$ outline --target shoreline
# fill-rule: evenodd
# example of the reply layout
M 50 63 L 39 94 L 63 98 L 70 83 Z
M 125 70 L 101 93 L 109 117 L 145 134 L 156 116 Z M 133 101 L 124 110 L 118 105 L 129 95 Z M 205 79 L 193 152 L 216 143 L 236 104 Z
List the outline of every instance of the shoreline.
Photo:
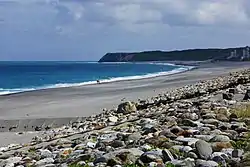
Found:
M 9 119 L 5 116 L 2 115 L 3 112 L 7 113 L 11 109 L 17 109 L 22 110 L 25 108 L 28 110 L 32 110 L 31 105 L 35 108 L 37 104 L 37 106 L 46 108 L 46 104 L 53 105 L 53 101 L 57 105 L 65 101 L 69 101 L 74 103 L 74 100 L 80 102 L 81 98 L 84 98 L 81 100 L 87 100 L 91 101 L 91 97 L 95 101 L 102 102 L 100 101 L 103 97 L 103 102 L 110 98 L 114 100 L 114 97 L 118 97 L 117 93 L 121 93 L 119 99 L 125 98 L 129 100 L 136 101 L 139 99 L 147 99 L 167 91 L 168 90 L 164 88 L 174 88 L 179 87 L 190 84 L 195 83 L 201 80 L 210 79 L 219 75 L 223 75 L 235 70 L 246 68 L 250 65 L 250 62 L 246 62 L 228 63 L 220 62 L 216 63 L 202 64 L 196 68 L 190 70 L 168 75 L 158 76 L 154 77 L 131 80 L 124 80 L 120 81 L 97 84 L 70 87 L 54 88 L 39 90 L 30 91 L 11 94 L 5 95 L 0 96 L 0 120 L 27 119 L 32 118 L 32 112 L 33 111 L 29 112 L 21 117 L 19 116 Z M 94 107 L 97 112 L 93 112 L 93 114 L 99 113 L 104 108 L 114 108 L 118 105 L 117 101 L 120 102 L 122 101 L 116 99 L 113 105 L 102 105 L 98 108 Z M 46 114 L 42 114 L 36 117 L 33 117 L 34 119 L 41 118 L 58 118 L 58 114 L 52 115 L 49 114 L 45 117 L 41 116 Z M 82 114 L 78 115 L 73 113 L 74 116 L 79 117 L 85 116 L 89 116 L 92 114 Z M 63 112 L 59 118 L 66 117 L 73 117 L 70 115 L 64 116 L 66 112 Z M 39 105 L 40 103 L 44 103 L 44 107 Z M 7 115 L 14 115 L 14 112 Z M 135 90 L 135 94 L 131 92 Z M 144 95 L 148 93 L 148 97 Z M 16 115 L 19 112 L 16 110 Z M 50 110 L 54 110 L 51 107 Z
M 164 65 L 175 66 L 176 68 L 172 70 L 168 71 L 154 72 L 141 75 L 125 76 L 109 78 L 110 79 L 102 79 L 94 81 L 94 80 L 87 81 L 76 83 L 61 83 L 49 85 L 40 86 L 33 88 L 20 88 L 6 89 L 2 89 L 0 92 L 0 97 L 3 96 L 8 96 L 10 95 L 23 93 L 30 92 L 48 90 L 53 89 L 68 88 L 75 87 L 92 85 L 101 84 L 105 84 L 115 82 L 129 81 L 136 80 L 148 79 L 163 76 L 175 75 L 176 74 L 186 72 L 194 69 L 198 67 L 196 66 L 192 66 L 191 64 L 187 65 L 181 65 L 165 62 L 146 62 L 148 63 L 142 62 L 134 62 L 140 64 L 145 64 Z M 107 63 L 112 63 L 110 62 L 104 62 Z M 93 63 L 97 63 L 99 62 L 95 62 Z M 117 63 L 121 63 L 123 62 L 119 62 Z

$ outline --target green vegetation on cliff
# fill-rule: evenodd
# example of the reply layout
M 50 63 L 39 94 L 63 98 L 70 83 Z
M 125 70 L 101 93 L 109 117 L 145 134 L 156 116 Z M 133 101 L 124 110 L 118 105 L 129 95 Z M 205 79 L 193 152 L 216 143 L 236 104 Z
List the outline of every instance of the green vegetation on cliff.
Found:
M 122 53 L 108 53 L 103 56 L 99 61 L 100 62 L 127 62 L 148 61 L 195 61 L 216 60 L 249 60 L 250 56 L 249 47 L 240 47 L 242 48 L 238 48 L 216 49 L 195 49 L 176 51 L 146 51 L 142 52 Z

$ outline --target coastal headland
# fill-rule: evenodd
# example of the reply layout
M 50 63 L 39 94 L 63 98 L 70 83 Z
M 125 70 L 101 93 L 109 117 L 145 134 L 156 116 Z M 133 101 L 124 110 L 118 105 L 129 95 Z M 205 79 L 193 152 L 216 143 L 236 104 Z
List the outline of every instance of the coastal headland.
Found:
M 248 151 L 243 149 L 249 146 L 242 141 L 249 142 L 247 136 L 249 132 L 248 128 L 250 121 L 246 117 L 242 118 L 231 110 L 248 104 L 248 92 L 250 84 L 250 62 L 215 62 L 200 64 L 196 69 L 173 75 L 136 80 L 100 84 L 76 87 L 50 89 L 13 94 L 0 97 L 1 144 L 6 145 L 20 141 L 24 144 L 10 145 L 1 149 L 3 157 L 0 157 L 0 164 L 8 165 L 13 164 L 42 166 L 47 165 L 70 165 L 74 164 L 96 166 L 109 166 L 135 164 L 139 166 L 157 165 L 202 166 L 237 165 L 247 163 L 246 158 Z M 17 135 L 16 132 L 24 132 Z

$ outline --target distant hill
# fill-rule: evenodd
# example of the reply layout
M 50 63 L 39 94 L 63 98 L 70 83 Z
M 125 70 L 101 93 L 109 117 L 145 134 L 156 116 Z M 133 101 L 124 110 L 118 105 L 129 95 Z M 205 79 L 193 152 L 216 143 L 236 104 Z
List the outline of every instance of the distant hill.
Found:
M 128 53 L 124 52 L 118 53 L 108 53 L 103 56 L 99 61 L 100 62 L 129 62 L 150 61 L 196 61 L 217 60 L 228 60 L 237 61 L 250 60 L 250 49 L 247 45 L 247 47 L 232 48 L 220 49 L 193 49 L 177 51 L 154 51 L 134 52 Z

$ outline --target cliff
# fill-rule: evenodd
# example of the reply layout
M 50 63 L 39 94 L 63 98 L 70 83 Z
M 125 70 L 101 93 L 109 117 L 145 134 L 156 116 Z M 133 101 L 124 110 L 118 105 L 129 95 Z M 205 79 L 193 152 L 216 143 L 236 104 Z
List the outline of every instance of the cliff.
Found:
M 108 53 L 103 56 L 99 61 L 100 62 L 128 62 L 149 61 L 195 61 L 216 60 L 233 60 L 237 61 L 242 60 L 250 60 L 250 50 L 248 46 L 246 47 L 233 48 L 219 49 L 193 49 L 177 51 L 153 51 L 135 52 L 127 53 L 123 52 L 119 53 Z

